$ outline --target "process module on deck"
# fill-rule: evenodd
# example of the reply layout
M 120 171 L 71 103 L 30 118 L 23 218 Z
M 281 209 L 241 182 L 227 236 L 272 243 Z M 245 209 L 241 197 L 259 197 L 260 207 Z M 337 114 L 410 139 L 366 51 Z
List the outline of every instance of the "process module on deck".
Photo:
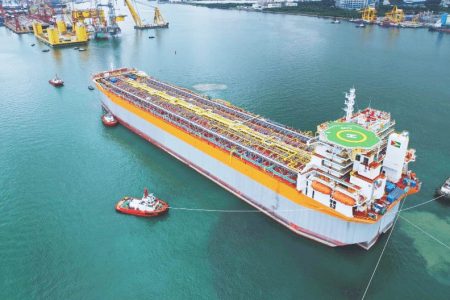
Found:
M 338 120 L 324 123 L 318 126 L 316 135 L 293 129 L 248 112 L 223 100 L 209 98 L 180 87 L 161 82 L 136 69 L 123 68 L 96 74 L 93 79 L 97 87 L 102 93 L 102 106 L 117 118 L 121 124 L 162 149 L 298 234 L 331 246 L 357 244 L 367 249 L 375 243 L 379 235 L 387 231 L 392 225 L 401 200 L 408 194 L 419 192 L 421 186 L 414 173 L 408 170 L 408 164 L 415 160 L 415 150 L 408 149 L 409 137 L 407 132 L 394 132 L 395 123 L 389 113 L 369 108 L 354 113 L 355 89 L 346 94 L 345 109 L 346 115 Z

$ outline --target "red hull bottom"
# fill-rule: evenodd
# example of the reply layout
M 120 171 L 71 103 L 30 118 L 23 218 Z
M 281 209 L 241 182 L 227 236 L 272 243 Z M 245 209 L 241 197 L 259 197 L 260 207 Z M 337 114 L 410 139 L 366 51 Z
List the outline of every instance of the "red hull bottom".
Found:
M 50 84 L 55 87 L 61 87 L 65 85 L 62 83 L 55 83 L 51 81 L 49 81 Z
M 121 207 L 124 201 L 127 201 L 123 199 L 117 203 L 116 207 L 116 211 L 124 214 L 128 214 L 137 216 L 142 217 L 154 217 L 159 216 L 165 214 L 169 211 L 169 205 L 165 202 L 161 200 L 159 200 L 162 205 L 163 205 L 161 209 L 151 212 L 140 211 L 138 210 Z
M 104 119 L 106 118 L 102 117 L 101 119 L 103 124 L 108 127 L 113 127 L 117 125 L 118 123 L 118 121 L 117 120 L 113 121 L 108 121 Z

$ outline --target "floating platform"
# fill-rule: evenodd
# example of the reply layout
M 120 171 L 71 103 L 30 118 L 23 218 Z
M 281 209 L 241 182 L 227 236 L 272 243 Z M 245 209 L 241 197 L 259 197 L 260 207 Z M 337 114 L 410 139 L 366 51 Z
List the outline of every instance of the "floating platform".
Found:
M 25 25 L 21 25 L 20 22 L 13 20 L 8 20 L 4 22 L 4 26 L 10 30 L 17 34 L 26 34 L 31 33 L 34 31 Z
M 57 21 L 56 27 L 50 27 L 44 31 L 42 27 L 41 23 L 37 22 L 33 23 L 33 29 L 35 37 L 40 41 L 52 47 L 68 47 L 82 45 L 88 43 L 88 37 L 86 28 L 82 23 L 76 24 L 73 32 L 68 32 L 65 23 L 61 21 Z
M 134 29 L 142 30 L 149 29 L 169 28 L 169 23 L 164 23 L 166 24 L 149 24 L 139 25 L 141 26 L 136 25 L 135 24 Z

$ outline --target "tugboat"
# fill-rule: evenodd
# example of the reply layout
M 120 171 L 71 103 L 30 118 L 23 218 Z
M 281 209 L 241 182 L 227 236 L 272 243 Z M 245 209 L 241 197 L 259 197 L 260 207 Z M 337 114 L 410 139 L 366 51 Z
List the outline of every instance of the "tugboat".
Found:
M 62 87 L 64 85 L 64 81 L 61 79 L 57 77 L 59 76 L 55 75 L 55 78 L 54 78 L 50 80 L 49 79 L 49 83 L 55 87 Z
M 103 115 L 101 119 L 102 119 L 103 124 L 108 127 L 112 127 L 117 125 L 118 123 L 117 119 L 110 113 L 107 113 Z
M 167 203 L 151 194 L 149 194 L 147 188 L 145 188 L 143 197 L 140 200 L 139 198 L 127 197 L 122 198 L 116 205 L 116 211 L 121 212 L 119 213 L 129 214 L 142 217 L 153 217 L 161 215 L 167 213 L 169 209 L 169 205 Z
M 444 183 L 436 192 L 437 195 L 442 196 L 447 199 L 450 199 L 450 176 Z

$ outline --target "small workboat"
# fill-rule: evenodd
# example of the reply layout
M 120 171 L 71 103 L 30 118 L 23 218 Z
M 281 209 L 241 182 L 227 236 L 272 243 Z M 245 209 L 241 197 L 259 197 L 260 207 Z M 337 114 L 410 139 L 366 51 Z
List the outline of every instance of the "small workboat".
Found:
M 76 50 L 79 50 L 79 47 L 75 47 L 72 49 Z
M 78 51 L 83 52 L 81 51 L 86 51 L 86 49 L 84 48 L 79 48 Z
M 34 47 L 35 46 L 34 42 L 32 45 L 31 43 L 31 47 Z
M 149 195 L 147 188 L 144 189 L 144 194 L 142 198 L 125 197 L 120 200 L 116 205 L 116 211 L 121 212 L 119 213 L 129 214 L 142 217 L 152 217 L 161 215 L 167 213 L 169 209 L 169 205 L 162 200 L 156 197 L 151 192 Z
M 355 26 L 358 28 L 365 28 L 366 27 L 364 23 L 361 23 Z
M 117 119 L 110 113 L 107 113 L 103 115 L 101 119 L 102 119 L 103 124 L 108 127 L 112 127 L 117 125 L 118 123 Z
M 55 76 L 53 79 L 49 80 L 49 83 L 55 87 L 62 87 L 64 85 L 64 81 L 61 79 L 56 75 Z
M 436 192 L 437 195 L 442 196 L 445 198 L 450 199 L 450 176 L 444 183 Z
M 49 52 L 51 50 L 49 49 L 43 49 L 42 52 Z
M 147 38 L 151 39 L 155 38 L 155 36 L 150 36 Z
M 335 18 L 331 23 L 334 24 L 340 24 L 341 22 L 341 21 Z
M 92 91 L 93 89 L 94 91 L 94 87 L 90 85 L 89 84 L 88 89 Z

